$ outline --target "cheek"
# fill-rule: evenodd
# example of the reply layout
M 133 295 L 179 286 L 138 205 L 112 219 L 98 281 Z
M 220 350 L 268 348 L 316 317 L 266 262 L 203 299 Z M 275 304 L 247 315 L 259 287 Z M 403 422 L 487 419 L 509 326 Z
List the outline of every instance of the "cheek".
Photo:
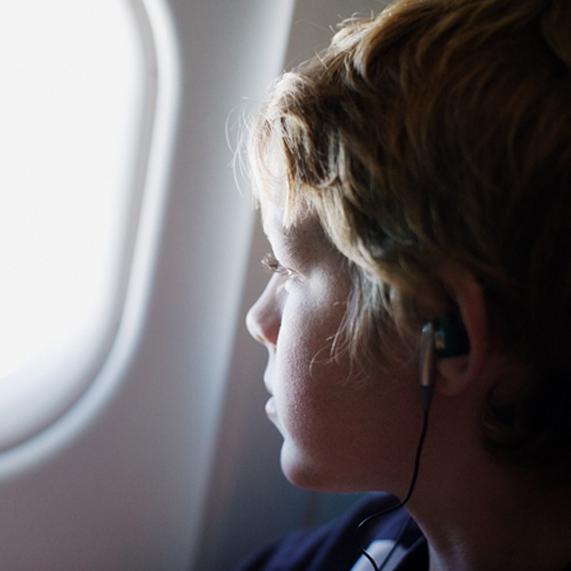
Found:
M 302 333 L 296 336 L 293 330 L 278 348 L 275 356 L 273 373 L 274 383 L 274 393 L 278 406 L 279 417 L 286 432 L 300 442 L 311 437 L 311 424 L 316 425 L 318 419 L 323 420 L 323 413 L 319 410 L 320 401 L 327 390 L 327 383 L 315 372 L 323 367 L 317 363 L 320 353 L 320 348 L 315 342 L 315 338 L 307 337 Z M 321 351 L 324 356 L 326 351 Z
M 274 390 L 283 408 L 284 420 L 291 416 L 291 421 L 303 427 L 321 410 L 324 397 L 334 385 L 347 376 L 349 368 L 337 360 L 331 358 L 331 350 L 333 339 L 341 320 L 341 312 L 324 316 L 325 311 L 320 311 L 320 305 L 312 305 L 308 303 L 291 303 L 285 310 L 273 364 Z
M 409 413 L 418 409 L 414 378 L 399 372 L 394 379 L 374 373 L 368 378 L 354 378 L 347 357 L 334 359 L 330 357 L 331 339 L 338 327 L 341 315 L 325 320 L 305 310 L 302 318 L 286 314 L 273 366 L 274 392 L 278 409 L 279 427 L 284 439 L 281 455 L 282 471 L 291 482 L 301 487 L 326 491 L 348 492 L 379 488 L 377 479 L 382 473 L 383 487 L 390 487 L 390 482 L 395 481 L 402 466 L 399 459 L 402 452 L 412 449 L 416 435 L 416 418 Z M 409 458 L 407 454 L 405 465 L 406 472 Z
M 289 304 L 284 313 L 274 360 L 276 380 L 278 384 L 275 389 L 283 392 L 284 399 L 288 401 L 294 412 L 304 410 L 308 413 L 316 408 L 335 378 L 347 376 L 349 369 L 340 359 L 331 359 L 331 350 L 334 337 L 339 327 L 342 317 L 341 311 L 328 313 L 320 305 L 302 302 Z
M 362 407 L 368 396 L 356 390 L 349 378 L 350 368 L 347 359 L 330 359 L 331 338 L 340 319 L 334 321 L 335 328 L 324 327 L 328 323 L 321 322 L 319 328 L 308 327 L 313 322 L 308 319 L 297 324 L 290 323 L 291 329 L 284 328 L 274 363 L 274 392 L 278 409 L 279 426 L 284 438 L 281 456 L 282 468 L 287 478 L 293 483 L 301 487 L 323 489 L 339 488 L 331 479 L 337 476 L 342 477 L 347 468 L 344 464 L 355 459 L 356 443 L 368 437 L 367 423 L 362 414 Z

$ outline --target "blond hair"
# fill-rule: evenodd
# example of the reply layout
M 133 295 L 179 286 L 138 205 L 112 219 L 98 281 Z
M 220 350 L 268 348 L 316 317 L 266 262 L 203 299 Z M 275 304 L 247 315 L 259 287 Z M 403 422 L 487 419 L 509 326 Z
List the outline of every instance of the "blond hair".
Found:
M 373 18 L 346 21 L 327 49 L 278 80 L 253 130 L 250 153 L 256 174 L 263 180 L 269 171 L 268 158 L 276 144 L 287 175 L 287 224 L 294 224 L 308 213 L 316 217 L 334 246 L 346 257 L 354 271 L 355 285 L 344 328 L 353 359 L 362 359 L 382 346 L 383 328 L 391 327 L 391 291 L 404 299 L 409 324 L 423 318 L 420 299 L 453 305 L 439 276 L 441 266 L 452 263 L 472 272 L 482 286 L 490 312 L 507 346 L 529 367 L 531 389 L 508 410 L 494 408 L 491 397 L 484 413 L 483 431 L 489 448 L 522 464 L 569 466 L 571 369 L 563 352 L 571 343 L 571 7 L 569 0 L 400 0 Z

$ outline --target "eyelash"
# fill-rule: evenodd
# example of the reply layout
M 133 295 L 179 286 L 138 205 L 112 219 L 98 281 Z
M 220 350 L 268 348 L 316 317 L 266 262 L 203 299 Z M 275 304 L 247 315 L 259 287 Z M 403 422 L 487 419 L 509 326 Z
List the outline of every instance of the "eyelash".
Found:
M 281 265 L 280 263 L 272 253 L 268 253 L 262 258 L 261 263 L 263 267 L 268 273 L 273 274 L 277 274 L 282 275 L 288 278 L 292 278 L 295 277 L 295 273 L 287 268 Z

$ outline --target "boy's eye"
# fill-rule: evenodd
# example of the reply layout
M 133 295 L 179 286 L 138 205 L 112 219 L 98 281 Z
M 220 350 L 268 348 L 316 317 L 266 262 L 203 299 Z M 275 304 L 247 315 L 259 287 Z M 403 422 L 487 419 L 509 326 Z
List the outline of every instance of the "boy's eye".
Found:
M 272 253 L 268 253 L 261 259 L 261 263 L 264 269 L 269 273 L 279 273 L 285 270 L 277 260 Z
M 272 274 L 277 274 L 282 275 L 287 278 L 295 277 L 295 272 L 283 266 L 276 258 L 272 253 L 268 253 L 262 258 L 261 263 L 266 271 Z

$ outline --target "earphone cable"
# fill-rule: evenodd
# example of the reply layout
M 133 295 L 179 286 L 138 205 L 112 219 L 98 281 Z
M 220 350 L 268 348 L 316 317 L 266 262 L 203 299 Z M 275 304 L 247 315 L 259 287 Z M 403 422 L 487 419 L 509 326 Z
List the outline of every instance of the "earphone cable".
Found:
M 413 472 L 410 484 L 407 492 L 403 500 L 385 510 L 369 515 L 357 525 L 356 530 L 357 532 L 371 521 L 400 509 L 408 502 L 414 491 L 418 477 L 419 472 L 421 455 L 425 440 L 428 428 L 429 412 L 429 407 L 426 407 L 424 411 L 423 423 L 416 450 Z M 410 518 L 408 518 L 400 530 L 394 544 L 379 568 L 375 561 L 363 546 L 359 545 L 359 548 L 362 554 L 371 564 L 375 571 L 382 571 L 388 561 L 391 557 L 399 542 Z

